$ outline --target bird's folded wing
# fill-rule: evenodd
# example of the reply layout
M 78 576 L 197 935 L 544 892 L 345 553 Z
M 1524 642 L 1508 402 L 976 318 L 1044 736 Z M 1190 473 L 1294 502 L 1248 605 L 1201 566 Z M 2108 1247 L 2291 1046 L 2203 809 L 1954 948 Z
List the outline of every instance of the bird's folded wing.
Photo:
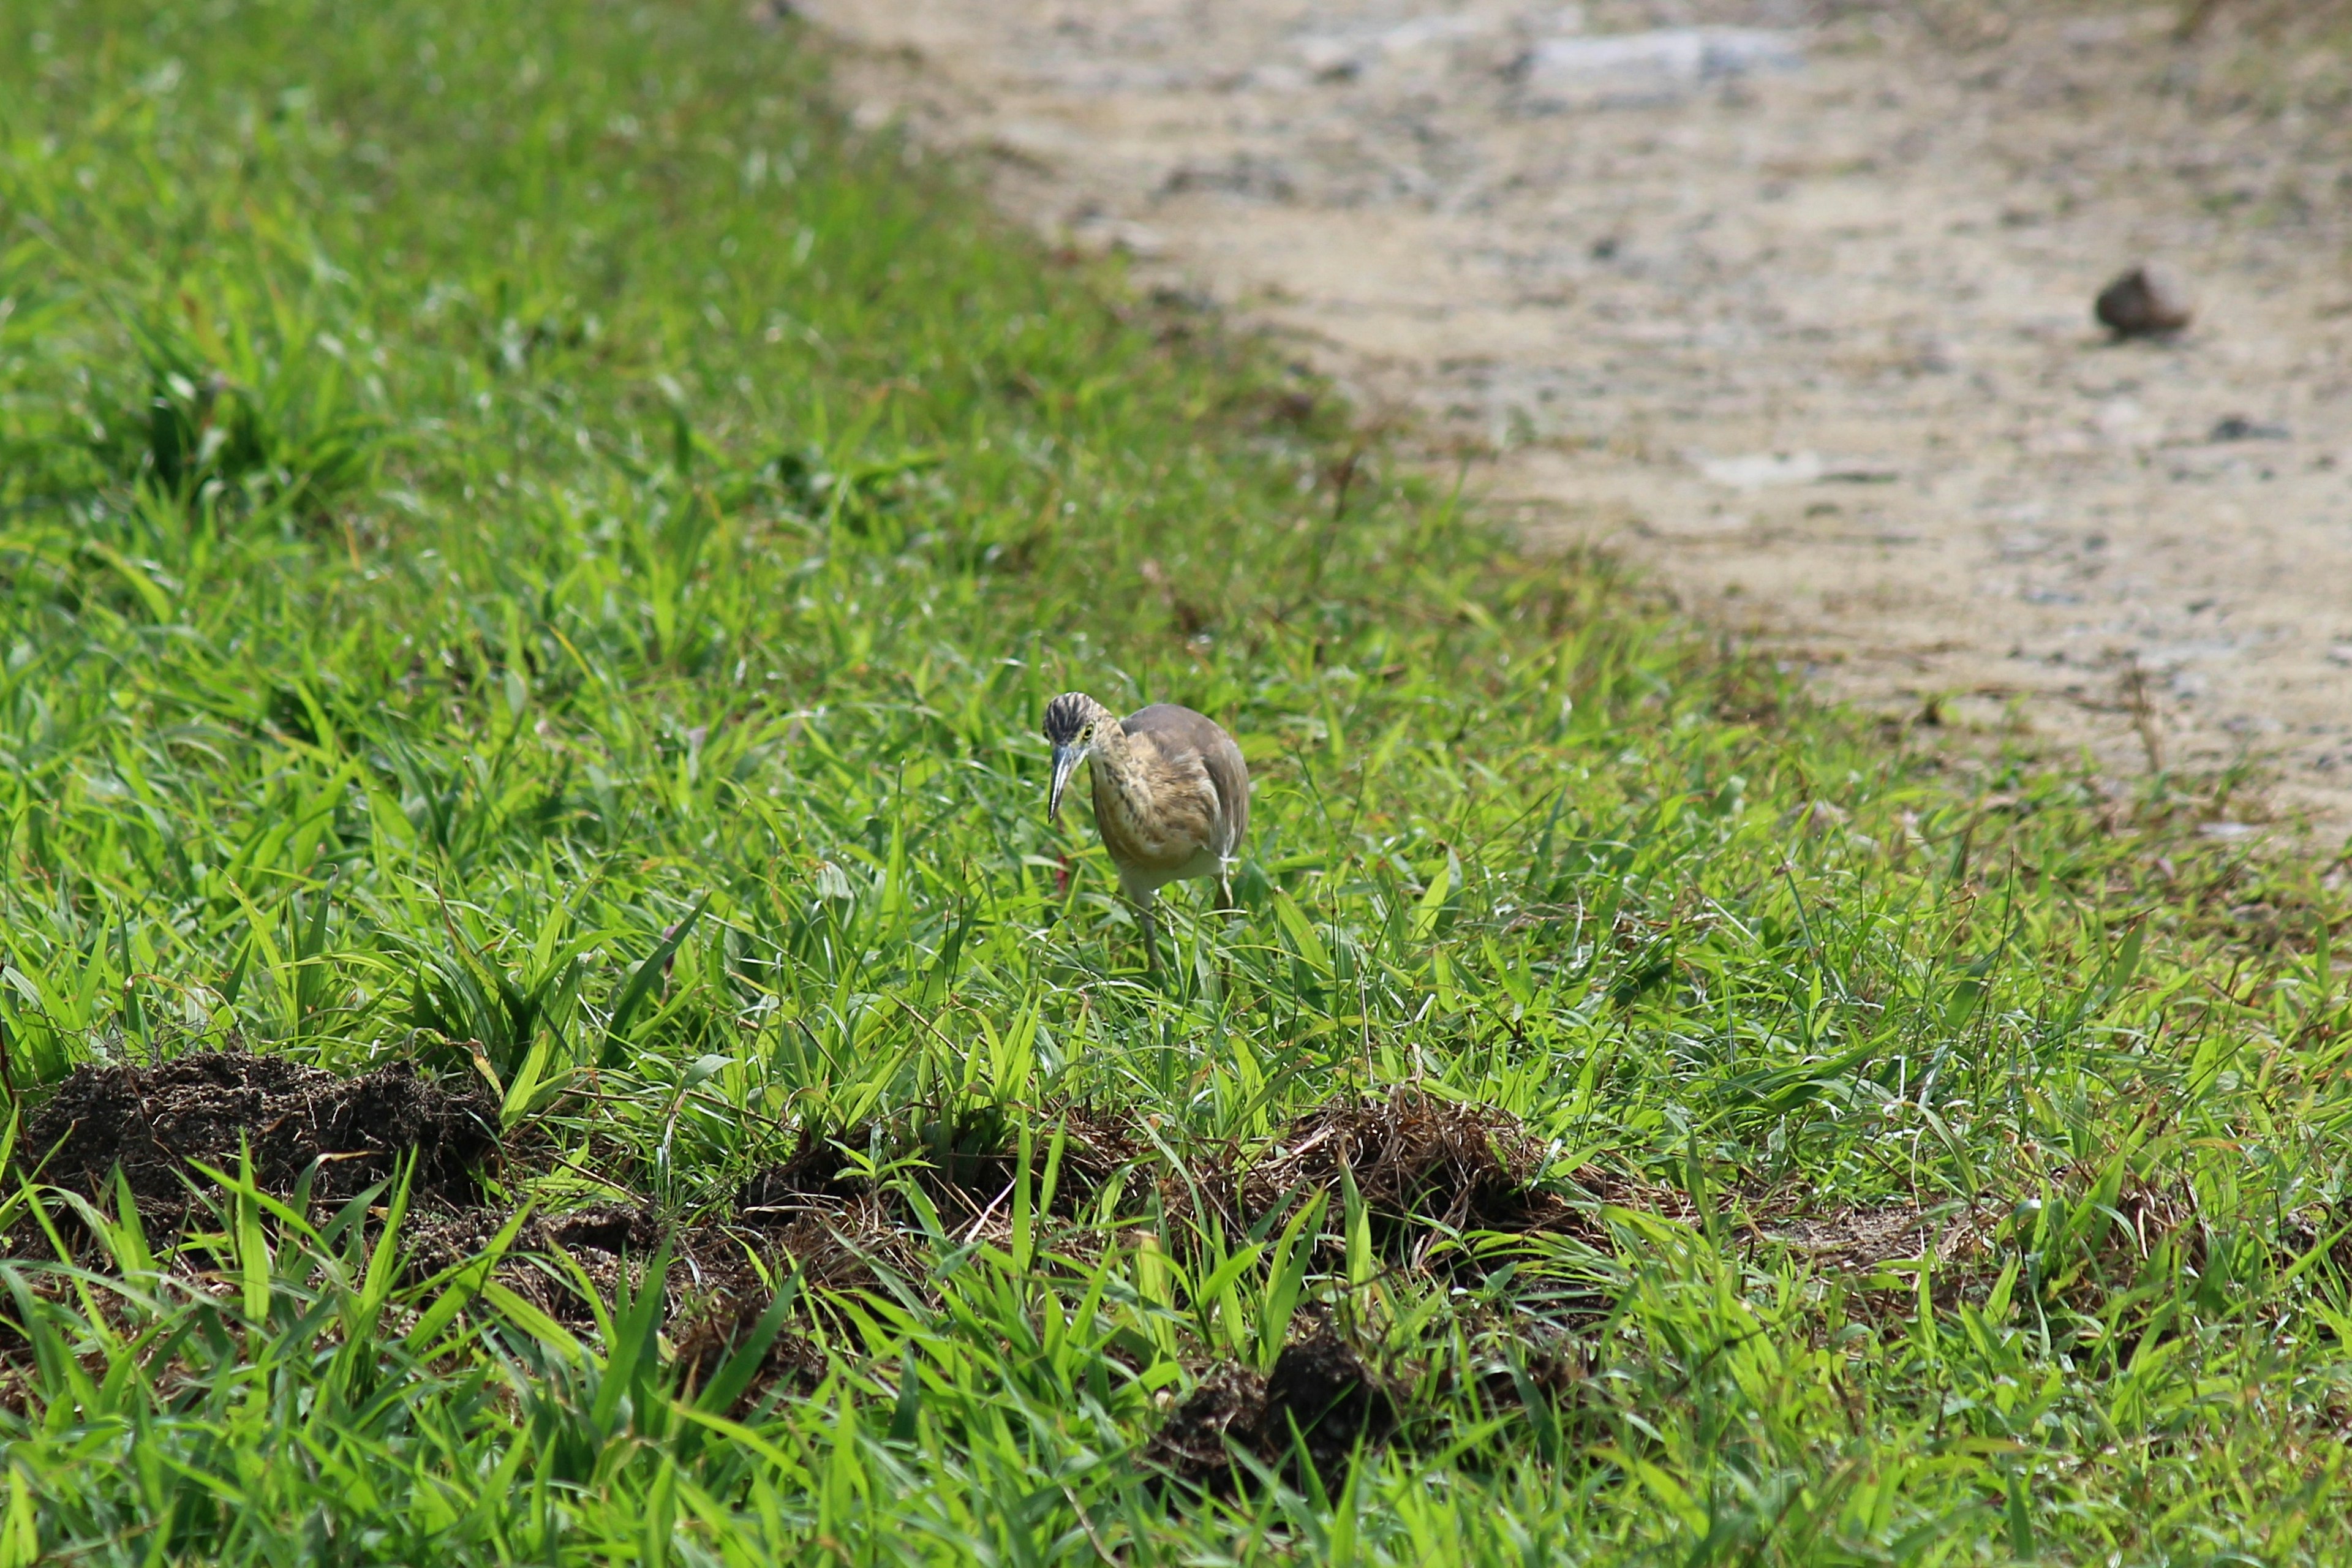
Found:
M 1218 814 L 1223 830 L 1213 847 L 1221 858 L 1229 858 L 1237 852 L 1247 828 L 1249 814 L 1249 787 L 1245 765 L 1236 744 L 1220 731 L 1215 743 L 1204 749 L 1200 759 L 1208 781 L 1221 803 Z

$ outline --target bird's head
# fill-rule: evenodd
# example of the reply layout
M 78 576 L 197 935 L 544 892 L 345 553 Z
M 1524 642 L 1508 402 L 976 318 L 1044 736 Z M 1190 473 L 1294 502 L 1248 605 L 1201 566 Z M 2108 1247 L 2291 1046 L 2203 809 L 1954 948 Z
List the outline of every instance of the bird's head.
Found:
M 1057 821 L 1064 792 L 1077 766 L 1092 753 L 1105 725 L 1116 725 L 1117 720 L 1098 702 L 1083 693 L 1072 692 L 1055 697 L 1045 709 L 1042 729 L 1052 748 L 1052 770 L 1049 795 L 1049 821 Z

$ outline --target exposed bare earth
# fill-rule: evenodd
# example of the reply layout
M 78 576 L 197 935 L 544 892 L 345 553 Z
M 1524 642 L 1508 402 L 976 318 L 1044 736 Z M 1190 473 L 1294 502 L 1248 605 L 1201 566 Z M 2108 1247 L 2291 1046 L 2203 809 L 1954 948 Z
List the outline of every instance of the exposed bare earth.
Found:
M 2352 167 L 2344 116 L 2212 108 L 2226 39 L 2176 44 L 2168 12 L 2073 13 L 1960 37 L 1906 9 L 1826 15 L 1798 4 L 1600 0 L 1574 14 L 1501 0 L 822 0 L 815 17 L 854 46 L 845 84 L 869 122 L 903 115 L 926 139 L 992 151 L 1002 200 L 1050 232 L 1134 252 L 1144 282 L 1197 290 L 1284 335 L 1370 407 L 1401 412 L 1428 453 L 1473 453 L 1472 483 L 1541 546 L 1599 542 L 1649 566 L 1691 611 L 1788 651 L 1831 693 L 1933 723 L 2025 728 L 2121 773 L 2262 758 L 2277 769 L 2275 796 L 2336 839 L 2352 826 Z M 1632 77 L 1550 81 L 1526 62 L 1545 41 L 1694 24 L 1784 28 L 1802 64 L 1677 85 Z M 2110 343 L 2088 316 L 2099 286 L 2140 258 L 2168 262 L 2200 302 L 2195 326 L 2171 341 Z M 2317 54 L 2278 62 L 2289 80 L 2346 67 Z

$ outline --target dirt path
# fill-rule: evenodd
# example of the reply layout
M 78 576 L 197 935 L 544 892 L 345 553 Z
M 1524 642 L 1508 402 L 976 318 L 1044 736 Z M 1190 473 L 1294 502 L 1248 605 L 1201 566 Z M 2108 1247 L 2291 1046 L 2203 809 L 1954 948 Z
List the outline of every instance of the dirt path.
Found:
M 906 115 L 926 137 L 992 151 L 1003 200 L 1050 231 L 1135 252 L 1144 281 L 1199 290 L 1284 334 L 1369 405 L 1408 411 L 1429 449 L 1475 453 L 1471 481 L 1542 545 L 1600 542 L 1652 568 L 1693 612 L 1786 650 L 1831 691 L 1900 716 L 1982 731 L 2010 724 L 2090 750 L 2116 773 L 2264 758 L 2279 773 L 2273 795 L 2337 838 L 2352 826 L 2352 156 L 2346 116 L 2213 110 L 2221 46 L 2179 47 L 2162 10 L 2028 20 L 1998 37 L 1957 37 L 1896 7 L 1828 19 L 1797 0 L 1597 0 L 1581 7 L 1465 0 L 817 0 L 814 17 L 857 46 L 846 79 L 863 119 Z M 2168 263 L 2199 300 L 2197 324 L 2171 342 L 2107 342 L 2087 304 L 2108 276 L 2146 256 Z M 1775 30 L 1713 37 L 1716 67 L 1694 79 L 1654 37 L 1594 56 L 1592 40 L 1693 24 Z M 2343 66 L 2316 56 L 2284 62 L 2291 78 Z

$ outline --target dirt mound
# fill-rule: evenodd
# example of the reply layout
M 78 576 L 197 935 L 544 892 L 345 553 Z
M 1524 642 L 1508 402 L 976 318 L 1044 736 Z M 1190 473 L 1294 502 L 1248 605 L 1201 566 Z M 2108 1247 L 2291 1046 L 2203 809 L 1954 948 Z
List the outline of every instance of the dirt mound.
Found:
M 119 1164 L 143 1215 L 152 1219 L 184 1219 L 190 1205 L 189 1181 L 208 1186 L 196 1163 L 234 1173 L 243 1146 L 249 1146 L 257 1182 L 273 1194 L 288 1194 L 316 1163 L 311 1192 L 320 1198 L 343 1198 L 395 1175 L 404 1156 L 417 1157 L 411 1192 L 461 1205 L 478 1201 L 476 1169 L 499 1152 L 497 1107 L 478 1092 L 450 1092 L 401 1061 L 352 1079 L 275 1056 L 205 1051 L 150 1068 L 84 1066 L 69 1075 L 28 1121 L 19 1145 L 19 1161 L 46 1182 L 103 1199 Z
M 786 1160 L 759 1170 L 739 1188 L 734 1207 L 734 1225 L 756 1234 L 766 1255 L 782 1269 L 799 1269 L 804 1287 L 816 1293 L 880 1289 L 882 1270 L 909 1279 L 924 1272 L 920 1255 L 895 1194 L 881 1190 L 849 1165 L 840 1144 L 803 1128 L 796 1152 Z
M 1985 1258 L 1999 1217 L 1990 1208 L 1980 1213 L 1957 1203 L 1928 1206 L 1907 1199 L 1874 1205 L 1842 1205 L 1817 1212 L 1796 1212 L 1760 1215 L 1756 1233 L 1763 1239 L 1807 1255 L 1818 1266 L 1850 1274 L 1870 1274 L 1892 1263 L 1924 1258 L 1941 1267 Z
M 560 1214 L 534 1215 L 525 1221 L 509 1247 L 509 1256 L 591 1250 L 614 1256 L 649 1256 L 659 1247 L 664 1231 L 649 1209 L 618 1203 L 597 1205 Z M 511 1210 L 484 1206 L 457 1212 L 412 1217 L 404 1231 L 411 1276 L 422 1279 L 482 1254 L 511 1216 Z
M 1191 1485 L 1222 1491 L 1232 1489 L 1237 1479 L 1234 1451 L 1255 1454 L 1265 1409 L 1265 1380 L 1244 1368 L 1228 1363 L 1213 1368 L 1189 1396 L 1178 1405 L 1145 1449 L 1145 1464 Z
M 1002 1207 L 1018 1172 L 1017 1130 L 1003 1108 L 992 1107 L 945 1123 L 932 1123 L 901 1145 L 903 1152 L 920 1153 L 925 1163 L 919 1178 L 932 1196 L 970 1217 Z M 863 1132 L 828 1140 L 812 1128 L 803 1128 L 793 1154 L 757 1172 L 737 1191 L 736 1214 L 745 1223 L 774 1230 L 811 1213 L 826 1213 L 877 1196 L 874 1184 L 857 1173 L 843 1147 L 865 1141 Z M 1053 1208 L 1066 1217 L 1075 1215 L 1076 1205 L 1140 1157 L 1140 1145 L 1127 1117 L 1066 1106 L 1038 1112 L 1032 1144 L 1033 1180 L 1042 1181 L 1055 1128 L 1063 1129 L 1063 1149 L 1055 1180 Z
M 811 1127 L 803 1127 L 795 1152 L 783 1161 L 760 1169 L 740 1188 L 734 1204 L 739 1217 L 748 1224 L 772 1226 L 786 1224 L 814 1207 L 832 1206 L 859 1199 L 870 1194 L 872 1184 L 851 1169 L 840 1148 Z
M 774 1298 L 747 1268 L 715 1286 L 686 1312 L 687 1327 L 675 1331 L 677 1347 L 676 1362 L 681 1389 L 689 1396 L 708 1386 L 739 1346 L 746 1342 Z M 739 1417 L 756 1405 L 768 1392 L 780 1384 L 803 1395 L 813 1392 L 822 1384 L 826 1369 L 824 1357 L 807 1338 L 787 1326 L 771 1340 L 747 1385 L 724 1413 Z
M 1056 1126 L 1063 1130 L 1063 1150 L 1056 1174 L 1051 1209 L 1066 1217 L 1075 1216 L 1078 1204 L 1140 1156 L 1140 1144 L 1127 1116 L 1071 1106 L 1048 1107 L 1038 1112 L 1034 1126 L 1032 1151 L 1033 1181 L 1042 1182 Z M 993 1110 L 958 1128 L 953 1138 L 929 1137 L 926 1152 L 929 1160 L 929 1184 L 936 1197 L 962 1204 L 975 1213 L 1003 1207 L 1018 1173 L 1017 1130 L 1008 1118 Z
M 1496 1362 L 1475 1378 L 1474 1384 L 1485 1409 L 1496 1412 L 1543 1405 L 1563 1406 L 1572 1405 L 1586 1394 L 1598 1366 L 1598 1347 L 1591 1342 L 1562 1338 L 1551 1341 L 1538 1335 L 1518 1344 L 1515 1360 Z
M 928 1269 L 919 1231 L 881 1194 L 870 1194 L 849 1201 L 782 1203 L 739 1210 L 738 1224 L 756 1228 L 763 1252 L 779 1270 L 799 1269 L 804 1285 L 813 1294 L 884 1290 L 886 1274 L 901 1280 L 921 1280 Z
M 1326 1329 L 1286 1347 L 1265 1379 L 1238 1365 L 1220 1364 L 1173 1413 L 1146 1449 L 1145 1464 L 1183 1483 L 1223 1493 L 1237 1489 L 1247 1479 L 1235 1456 L 1245 1453 L 1274 1469 L 1295 1473 L 1301 1448 L 1327 1490 L 1336 1494 L 1357 1451 L 1385 1440 L 1396 1426 L 1396 1405 L 1385 1384 L 1344 1342 Z
M 663 1315 L 665 1331 L 676 1345 L 677 1369 L 688 1391 L 702 1388 L 717 1374 L 775 1299 L 770 1281 L 790 1273 L 794 1259 L 781 1245 L 772 1248 L 764 1276 L 738 1232 L 720 1225 L 667 1226 L 650 1206 L 609 1203 L 525 1220 L 494 1273 L 499 1282 L 559 1321 L 580 1328 L 594 1323 L 595 1314 L 582 1282 L 607 1305 L 643 1288 L 646 1268 L 667 1242 L 671 1250 Z M 425 1279 L 483 1254 L 509 1215 L 487 1207 L 417 1218 L 408 1226 L 410 1283 Z M 740 1414 L 780 1382 L 807 1393 L 824 1377 L 824 1358 L 804 1336 L 788 1327 L 772 1340 L 751 1378 L 731 1406 Z M 822 1270 L 807 1269 L 803 1280 L 819 1278 Z
M 1444 1233 L 1474 1230 L 1513 1232 L 1559 1226 L 1574 1216 L 1564 1198 L 1535 1189 L 1544 1151 L 1515 1117 L 1498 1108 L 1444 1100 L 1412 1088 L 1399 1088 L 1385 1100 L 1339 1101 L 1304 1114 L 1250 1167 L 1242 1182 L 1241 1197 L 1249 1213 L 1259 1215 L 1318 1190 L 1339 1194 L 1344 1172 L 1364 1201 L 1376 1230 L 1391 1241 L 1413 1234 L 1417 1250 Z
M 575 1266 L 602 1300 L 610 1303 L 623 1288 L 635 1291 L 643 1278 L 643 1268 L 671 1233 L 648 1206 L 609 1202 L 553 1215 L 533 1215 L 523 1223 L 509 1245 L 495 1276 L 499 1281 L 559 1321 L 580 1326 L 593 1322 L 595 1313 L 565 1260 Z M 480 1206 L 452 1213 L 413 1215 L 404 1229 L 407 1282 L 419 1283 L 483 1255 L 511 1215 L 511 1210 Z
M 665 1232 L 649 1207 L 614 1203 L 597 1205 L 536 1221 L 536 1243 L 541 1248 L 551 1245 L 570 1251 L 592 1249 L 616 1256 L 647 1256 L 658 1248 Z

